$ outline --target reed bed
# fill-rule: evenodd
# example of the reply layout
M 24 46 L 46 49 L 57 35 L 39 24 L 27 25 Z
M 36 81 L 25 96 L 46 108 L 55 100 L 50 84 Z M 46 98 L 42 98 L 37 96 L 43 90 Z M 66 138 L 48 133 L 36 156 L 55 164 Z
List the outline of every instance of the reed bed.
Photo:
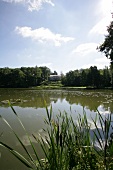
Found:
M 3 143 L 0 138 L 0 145 L 5 148 L 9 150 L 15 157 L 21 161 L 21 163 L 28 167 L 28 169 L 37 170 L 113 170 L 113 144 L 112 140 L 113 136 L 111 129 L 113 129 L 112 125 L 111 114 L 104 118 L 102 116 L 98 111 L 95 119 L 92 119 L 95 128 L 92 130 L 87 118 L 86 114 L 83 110 L 83 116 L 79 115 L 75 123 L 71 115 L 70 116 L 65 112 L 61 113 L 59 110 L 59 114 L 54 117 L 53 112 L 52 105 L 49 111 L 47 107 L 46 108 L 47 117 L 44 121 L 47 128 L 42 130 L 48 135 L 42 137 L 40 133 L 38 138 L 33 133 L 32 135 L 36 141 L 41 146 L 44 158 L 40 160 L 37 149 L 34 145 L 29 136 L 23 124 L 18 115 L 10 103 L 9 104 L 13 112 L 16 116 L 27 136 L 35 156 L 35 159 L 21 140 L 18 135 L 7 121 L 2 117 L 1 118 L 11 130 L 17 138 L 23 149 L 26 153 L 26 157 L 21 154 L 17 151 L 10 147 L 7 143 Z M 102 133 L 100 133 L 100 130 L 97 125 L 97 118 L 100 124 Z M 93 133 L 93 137 L 91 137 L 91 130 Z M 98 142 L 98 148 L 97 144 Z

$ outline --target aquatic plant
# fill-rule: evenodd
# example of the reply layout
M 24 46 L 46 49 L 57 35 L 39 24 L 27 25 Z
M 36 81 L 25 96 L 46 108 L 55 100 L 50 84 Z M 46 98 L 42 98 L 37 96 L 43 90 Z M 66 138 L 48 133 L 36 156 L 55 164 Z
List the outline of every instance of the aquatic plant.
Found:
M 112 125 L 111 114 L 104 118 L 102 116 L 98 111 L 95 119 L 92 119 L 95 128 L 92 130 L 87 118 L 86 114 L 83 110 L 83 116 L 79 115 L 75 123 L 73 118 L 64 111 L 63 113 L 59 112 L 54 118 L 52 106 L 50 107 L 50 111 L 45 105 L 47 116 L 44 122 L 45 122 L 47 128 L 42 130 L 48 134 L 43 138 L 40 133 L 38 137 L 33 134 L 32 135 L 36 142 L 40 144 L 42 151 L 44 154 L 44 158 L 40 160 L 37 150 L 27 132 L 23 124 L 18 115 L 10 103 L 9 104 L 13 112 L 16 116 L 26 134 L 31 146 L 35 156 L 34 158 L 15 131 L 7 121 L 2 117 L 1 118 L 7 125 L 15 135 L 21 145 L 27 156 L 23 156 L 17 151 L 10 147 L 8 144 L 4 143 L 0 140 L 0 145 L 8 150 L 18 159 L 26 166 L 30 169 L 36 170 L 93 170 L 104 170 L 102 169 L 109 170 L 113 170 L 113 145 L 112 141 L 113 133 L 110 134 L 110 129 L 113 129 Z M 97 118 L 100 124 L 102 133 L 100 131 L 97 124 Z M 93 136 L 91 139 L 91 132 L 93 132 Z M 98 142 L 98 148 L 96 145 Z

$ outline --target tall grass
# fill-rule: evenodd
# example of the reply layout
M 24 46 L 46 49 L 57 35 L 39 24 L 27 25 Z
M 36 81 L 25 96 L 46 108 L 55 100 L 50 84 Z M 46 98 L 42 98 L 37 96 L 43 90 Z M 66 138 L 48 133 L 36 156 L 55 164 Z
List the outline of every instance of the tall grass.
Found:
M 13 112 L 16 116 L 27 136 L 34 153 L 35 157 L 33 157 L 19 137 L 18 135 L 7 121 L 2 117 L 1 118 L 12 131 L 16 137 L 23 148 L 27 155 L 27 158 L 22 155 L 18 152 L 0 140 L 0 145 L 7 149 L 18 159 L 26 166 L 30 169 L 37 170 L 113 170 L 113 145 L 112 141 L 113 133 L 110 134 L 110 129 L 112 129 L 112 125 L 111 114 L 104 118 L 103 118 L 98 111 L 96 118 L 92 120 L 96 129 L 92 130 L 89 123 L 85 111 L 82 116 L 78 115 L 77 122 L 74 122 L 73 118 L 65 112 L 63 113 L 59 112 L 59 113 L 55 118 L 53 115 L 53 111 L 52 106 L 49 111 L 46 106 L 47 118 L 44 123 L 47 125 L 47 129 L 43 129 L 47 134 L 44 139 L 39 133 L 38 139 L 33 133 L 33 136 L 37 143 L 39 143 L 45 156 L 41 160 L 38 155 L 37 148 L 35 148 L 33 143 L 30 138 L 23 124 L 18 115 L 9 102 L 11 108 Z M 97 124 L 97 119 L 98 119 L 101 127 L 102 132 L 101 134 Z M 93 130 L 93 138 L 89 135 Z M 96 147 L 96 143 L 98 143 L 98 147 Z

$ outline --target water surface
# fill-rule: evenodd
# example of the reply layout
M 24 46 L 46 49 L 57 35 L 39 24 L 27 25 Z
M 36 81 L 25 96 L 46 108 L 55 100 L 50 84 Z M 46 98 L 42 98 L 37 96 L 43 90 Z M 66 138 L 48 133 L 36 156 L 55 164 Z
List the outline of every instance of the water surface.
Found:
M 39 132 L 43 137 L 42 127 L 43 128 L 45 127 L 44 120 L 46 117 L 46 111 L 44 103 L 44 99 L 46 101 L 48 109 L 49 109 L 52 104 L 52 106 L 54 115 L 59 114 L 59 109 L 62 113 L 65 111 L 73 116 L 73 119 L 76 121 L 78 114 L 83 114 L 83 109 L 84 109 L 87 115 L 89 122 L 92 122 L 91 117 L 94 118 L 98 108 L 100 113 L 104 116 L 105 116 L 110 113 L 113 113 L 113 91 L 109 90 L 77 90 L 73 91 L 61 90 L 42 90 L 40 91 L 36 90 L 14 89 L 0 89 L 0 115 L 6 119 L 20 137 L 23 142 L 28 149 L 29 149 L 32 154 L 32 151 L 29 142 L 25 133 L 19 123 L 16 117 L 11 109 L 7 104 L 7 100 L 10 100 L 15 110 L 18 114 L 24 125 L 32 141 L 37 148 L 39 156 L 43 157 L 41 150 L 39 146 L 37 146 L 36 141 L 33 139 L 32 134 L 36 135 L 37 137 Z M 0 169 L 3 170 L 26 170 L 25 166 L 23 165 L 15 158 L 4 148 L 3 149 L 0 145 Z M 0 134 L 3 133 L 1 137 L 0 137 L 2 141 L 3 141 L 20 152 L 24 155 L 25 155 L 25 153 L 17 140 L 14 135 L 6 124 L 0 119 Z M 71 112 L 70 110 L 71 107 Z

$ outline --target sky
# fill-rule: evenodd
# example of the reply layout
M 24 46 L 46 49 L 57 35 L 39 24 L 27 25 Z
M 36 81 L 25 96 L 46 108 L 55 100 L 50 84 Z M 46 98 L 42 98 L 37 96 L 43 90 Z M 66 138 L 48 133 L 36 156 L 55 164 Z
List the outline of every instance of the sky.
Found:
M 105 57 L 103 53 L 97 51 L 96 49 L 104 40 L 106 34 L 107 36 L 107 27 L 112 19 L 113 5 L 112 0 L 0 0 L 0 67 L 18 68 L 23 67 L 47 66 L 52 71 L 56 71 L 60 74 L 61 72 L 66 73 L 72 70 L 89 68 L 91 66 L 97 66 L 98 69 L 104 68 L 105 66 L 109 66 L 110 61 Z

